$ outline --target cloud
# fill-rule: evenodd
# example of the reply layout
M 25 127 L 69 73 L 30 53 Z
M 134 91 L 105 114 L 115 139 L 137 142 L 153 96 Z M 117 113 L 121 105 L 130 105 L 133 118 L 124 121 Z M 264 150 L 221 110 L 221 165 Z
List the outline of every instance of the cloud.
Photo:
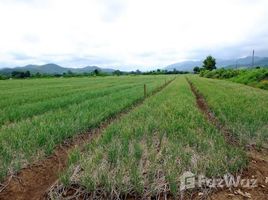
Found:
M 134 70 L 138 67 L 145 70 L 170 64 L 179 61 L 190 59 L 198 60 L 209 54 L 222 58 L 234 58 L 249 55 L 254 48 L 257 55 L 267 56 L 268 28 L 265 24 L 268 18 L 267 8 L 268 0 L 220 0 L 216 1 L 210 0 L 134 0 L 35 0 L 0 0 L 0 22 L 1 26 L 0 37 L 0 59 L 3 66 L 14 66 L 28 64 L 27 62 L 41 64 L 47 62 L 53 62 L 67 66 L 97 65 L 102 66 L 116 66 L 120 69 Z
M 102 19 L 106 22 L 113 22 L 117 20 L 123 13 L 126 8 L 126 6 L 123 0 L 101 0 L 99 1 L 100 5 L 100 9 L 102 17 Z
M 33 59 L 34 59 L 34 58 L 25 54 L 16 52 L 11 52 L 10 55 L 12 55 L 13 59 L 16 60 L 21 60 L 19 61 L 28 60 L 26 61 Z

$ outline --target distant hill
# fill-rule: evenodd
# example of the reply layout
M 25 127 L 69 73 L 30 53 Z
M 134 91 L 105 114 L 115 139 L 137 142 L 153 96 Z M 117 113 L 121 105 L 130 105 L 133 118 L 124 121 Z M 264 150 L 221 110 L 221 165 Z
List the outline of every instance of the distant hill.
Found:
M 252 65 L 252 57 L 248 56 L 248 57 L 241 58 L 236 60 L 237 59 L 231 59 L 227 60 L 221 59 L 216 59 L 217 64 L 215 65 L 219 68 L 223 68 L 221 67 L 228 68 L 235 68 L 237 62 L 237 67 L 245 67 L 250 68 Z M 203 67 L 202 66 L 203 64 L 201 60 L 199 61 L 185 61 L 176 63 L 169 65 L 164 69 L 166 69 L 171 71 L 175 69 L 181 71 L 192 71 L 195 66 Z M 268 57 L 259 57 L 255 56 L 254 59 L 254 66 L 268 66 Z
M 115 70 L 111 68 L 102 68 L 95 66 L 86 66 L 88 67 L 80 68 L 71 68 L 71 71 L 77 73 L 86 73 L 94 71 L 95 69 L 99 70 L 103 72 L 110 73 L 114 72 Z M 67 69 L 70 70 L 70 68 Z
M 192 71 L 195 66 L 200 66 L 202 65 L 202 61 L 184 61 L 182 62 L 175 63 L 170 65 L 169 65 L 164 69 L 171 71 L 175 69 L 179 71 Z
M 17 71 L 22 72 L 29 71 L 33 74 L 39 73 L 44 74 L 61 74 L 66 73 L 69 71 L 70 71 L 74 73 L 89 73 L 97 69 L 103 72 L 110 73 L 111 73 L 116 70 L 108 68 L 102 68 L 95 66 L 89 66 L 82 68 L 67 68 L 51 63 L 50 64 L 40 65 L 27 65 L 23 67 L 7 68 L 0 69 L 0 74 L 3 74 L 8 75 L 12 73 L 12 71 Z

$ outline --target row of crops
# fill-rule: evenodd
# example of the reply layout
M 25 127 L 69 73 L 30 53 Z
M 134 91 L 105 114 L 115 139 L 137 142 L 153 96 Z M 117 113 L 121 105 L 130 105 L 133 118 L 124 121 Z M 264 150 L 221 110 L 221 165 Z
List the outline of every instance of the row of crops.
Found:
M 268 138 L 268 92 L 264 90 L 254 88 L 240 84 L 236 84 L 231 82 L 221 80 L 205 79 L 192 76 L 191 80 L 199 91 L 203 94 L 210 107 L 216 115 L 219 120 L 231 131 L 233 136 L 242 143 L 243 146 L 248 145 L 257 145 L 257 147 L 267 146 Z
M 193 76 L 187 77 L 205 97 L 215 114 L 224 125 L 231 131 L 232 135 L 238 142 L 238 146 L 233 146 L 226 141 L 223 134 L 215 127 L 209 123 L 196 106 L 196 100 L 185 77 L 179 77 L 163 91 L 145 101 L 143 105 L 131 112 L 121 120 L 109 126 L 103 133 L 103 137 L 89 144 L 84 152 L 75 151 L 70 154 L 69 167 L 62 175 L 60 179 L 62 183 L 61 187 L 79 186 L 84 189 L 81 195 L 104 199 L 108 196 L 115 199 L 130 196 L 144 198 L 154 197 L 163 194 L 171 194 L 176 197 L 180 195 L 180 177 L 184 172 L 189 171 L 195 174 L 204 174 L 209 177 L 220 177 L 227 173 L 235 174 L 246 167 L 248 161 L 244 147 L 249 144 L 261 142 L 265 143 L 268 129 L 267 124 L 268 92 L 229 82 L 205 79 Z M 57 198 L 62 197 L 54 190 L 51 195 Z M 255 102 L 254 107 L 251 102 Z
M 137 76 L 135 77 L 118 77 L 96 78 L 47 79 L 29 80 L 1 81 L 0 120 L 0 181 L 8 174 L 14 173 L 26 165 L 44 157 L 44 156 L 52 153 L 56 146 L 68 138 L 97 126 L 104 120 L 109 118 L 117 113 L 130 106 L 138 100 L 143 98 L 143 85 L 147 84 L 147 93 L 149 94 L 173 77 L 159 76 L 155 77 L 151 76 Z
M 112 199 L 127 197 L 142 198 L 156 197 L 165 194 L 171 195 L 175 197 L 181 196 L 181 176 L 186 172 L 204 175 L 208 177 L 221 177 L 227 173 L 237 174 L 247 167 L 248 159 L 245 147 L 252 146 L 263 147 L 267 146 L 268 130 L 268 92 L 266 91 L 226 81 L 202 78 L 196 76 L 186 75 L 188 79 L 205 99 L 211 111 L 237 142 L 235 146 L 227 142 L 222 130 L 210 123 L 196 105 L 196 99 L 185 76 L 179 76 L 161 91 L 147 98 L 139 105 L 104 129 L 101 136 L 88 143 L 82 150 L 75 149 L 69 153 L 68 167 L 59 175 L 59 182 L 50 192 L 51 199 L 60 199 L 69 194 L 67 189 L 76 188 L 81 198 Z M 15 81 L 8 85 L 0 87 L 10 87 L 10 90 L 0 91 L 4 98 L 0 100 L 1 113 L 0 122 L 0 177 L 4 178 L 8 174 L 19 169 L 26 164 L 42 158 L 53 151 L 55 147 L 66 139 L 90 129 L 96 127 L 103 121 L 118 113 L 144 97 L 143 85 L 147 84 L 147 93 L 151 93 L 174 77 L 168 76 L 136 76 L 134 77 L 125 77 L 54 79 Z

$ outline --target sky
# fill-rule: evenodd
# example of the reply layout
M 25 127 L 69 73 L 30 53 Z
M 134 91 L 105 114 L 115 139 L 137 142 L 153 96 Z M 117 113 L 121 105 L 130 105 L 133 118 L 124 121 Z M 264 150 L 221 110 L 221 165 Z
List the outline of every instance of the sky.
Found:
M 257 56 L 268 56 L 268 0 L 130 0 L 0 0 L 0 68 L 20 66 L 31 64 L 55 63 L 65 67 L 79 67 L 90 66 L 111 67 L 122 70 L 134 70 L 138 68 L 142 70 L 148 70 L 158 67 L 164 67 L 170 64 L 187 60 L 202 60 L 206 56 L 210 54 L 217 58 L 226 59 L 248 56 L 254 48 Z

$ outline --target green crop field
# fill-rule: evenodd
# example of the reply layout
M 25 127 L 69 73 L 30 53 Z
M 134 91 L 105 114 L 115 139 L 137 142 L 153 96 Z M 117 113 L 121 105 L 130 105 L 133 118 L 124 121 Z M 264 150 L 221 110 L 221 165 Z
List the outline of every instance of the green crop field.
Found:
M 215 114 L 227 128 L 231 131 L 233 136 L 237 138 L 244 145 L 255 144 L 259 146 L 267 145 L 268 139 L 268 92 L 264 90 L 258 89 L 243 85 L 225 81 L 195 77 L 191 77 L 190 79 L 201 93 L 203 94 L 212 110 L 213 110 Z
M 102 121 L 114 115 L 143 97 L 143 85 L 146 84 L 148 94 L 162 85 L 173 77 L 159 76 L 156 77 L 150 76 L 136 77 L 118 77 L 94 78 L 45 79 L 0 81 L 0 149 L 0 181 L 9 173 L 14 173 L 27 164 L 41 158 L 47 154 L 51 154 L 56 145 L 60 143 L 65 139 L 94 127 L 96 127 Z
M 10 175 L 20 171 L 24 167 L 44 159 L 48 155 L 53 154 L 54 150 L 67 139 L 86 132 L 101 125 L 101 123 L 113 117 L 115 119 L 102 129 L 99 136 L 90 141 L 85 141 L 84 147 L 74 147 L 68 154 L 67 167 L 57 174 L 58 181 L 50 183 L 46 191 L 50 199 L 63 199 L 76 194 L 78 198 L 86 197 L 90 199 L 152 198 L 169 197 L 180 198 L 182 194 L 180 177 L 186 172 L 203 175 L 207 177 L 223 177 L 226 173 L 241 174 L 245 170 L 250 171 L 248 167 L 252 162 L 248 155 L 247 149 L 253 146 L 259 149 L 267 148 L 268 130 L 268 91 L 228 81 L 203 78 L 193 75 L 145 75 L 139 76 L 98 77 L 17 80 L 0 81 L 0 181 L 5 180 Z M 229 131 L 230 135 L 237 142 L 235 146 L 227 140 L 222 130 L 210 121 L 197 103 L 197 97 L 190 86 L 189 81 L 193 85 L 206 103 L 213 116 Z M 144 98 L 144 83 L 147 87 L 147 98 Z M 118 114 L 129 108 L 122 116 Z M 38 171 L 34 174 L 38 178 Z
M 65 186 L 72 185 L 79 185 L 95 198 L 99 194 L 110 194 L 112 198 L 138 194 L 141 197 L 146 198 L 169 192 L 175 196 L 179 195 L 180 180 L 179 179 L 183 172 L 190 171 L 196 174 L 204 174 L 210 177 L 219 177 L 227 173 L 235 173 L 247 166 L 247 160 L 243 146 L 231 146 L 224 138 L 223 134 L 207 121 L 196 106 L 195 98 L 185 77 L 179 77 L 164 90 L 146 100 L 143 105 L 134 110 L 118 122 L 111 125 L 103 132 L 103 137 L 89 144 L 84 152 L 75 151 L 70 154 L 68 169 L 61 175 L 61 181 Z M 258 113 L 268 102 L 267 96 L 268 92 L 236 84 L 204 79 L 189 75 L 189 78 L 205 96 L 218 117 L 231 128 L 239 139 L 249 139 L 256 142 L 259 137 L 266 138 L 267 130 L 267 111 L 262 114 Z M 248 103 L 255 98 L 261 103 L 256 102 L 256 109 L 251 112 L 245 112 L 244 108 L 250 109 Z M 74 176 L 74 173 L 78 167 L 83 169 Z M 237 106 L 236 102 L 240 103 L 245 102 L 241 106 Z M 214 101 L 219 103 L 214 105 Z M 228 102 L 224 97 L 228 98 Z

